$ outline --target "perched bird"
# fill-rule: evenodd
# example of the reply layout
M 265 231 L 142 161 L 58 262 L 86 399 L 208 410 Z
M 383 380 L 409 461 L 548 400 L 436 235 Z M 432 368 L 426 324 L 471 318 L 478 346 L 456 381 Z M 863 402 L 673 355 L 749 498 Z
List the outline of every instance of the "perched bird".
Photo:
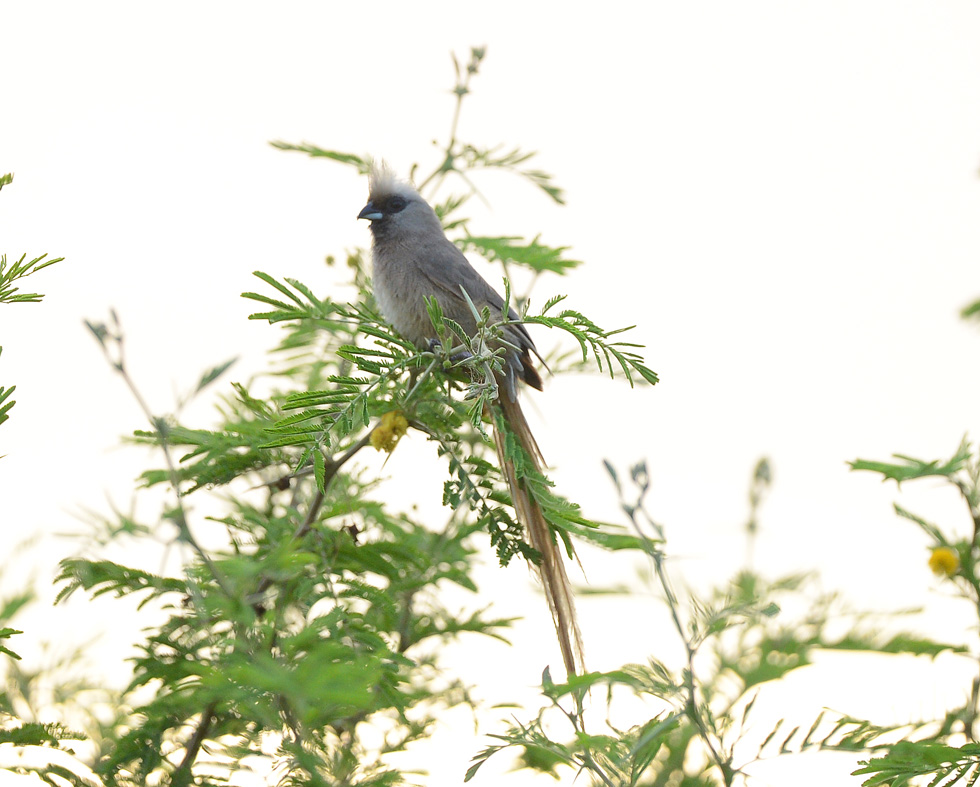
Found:
M 445 316 L 457 322 L 471 337 L 477 332 L 477 322 L 463 294 L 463 290 L 479 311 L 488 306 L 492 318 L 503 320 L 504 299 L 474 269 L 459 248 L 447 238 L 436 214 L 411 184 L 397 180 L 387 168 L 375 166 L 371 171 L 369 200 L 357 217 L 371 221 L 373 261 L 373 285 L 375 299 L 385 319 L 404 337 L 423 349 L 438 340 L 424 301 L 435 296 Z M 571 589 L 559 548 L 541 509 L 505 451 L 505 435 L 495 426 L 494 437 L 501 468 L 508 483 L 517 517 L 525 529 L 531 546 L 541 554 L 539 574 L 555 624 L 565 668 L 569 676 L 584 669 L 583 648 Z M 506 342 L 505 365 L 497 380 L 499 395 L 496 403 L 507 426 L 538 471 L 545 463 L 518 402 L 518 379 L 538 390 L 542 390 L 542 379 L 534 367 L 531 355 L 539 356 L 532 340 L 523 324 L 509 324 L 502 329 Z M 510 308 L 508 318 L 518 320 L 517 314 Z

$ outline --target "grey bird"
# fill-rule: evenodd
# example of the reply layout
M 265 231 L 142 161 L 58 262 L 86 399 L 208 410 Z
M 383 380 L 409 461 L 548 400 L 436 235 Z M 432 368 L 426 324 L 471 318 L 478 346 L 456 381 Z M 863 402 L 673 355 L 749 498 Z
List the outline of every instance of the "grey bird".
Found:
M 424 300 L 435 296 L 445 316 L 455 321 L 472 337 L 477 331 L 477 323 L 463 291 L 480 312 L 487 306 L 493 319 L 503 320 L 504 300 L 470 264 L 460 249 L 446 237 L 437 215 L 411 184 L 397 180 L 387 168 L 374 166 L 370 176 L 369 200 L 357 217 L 371 221 L 374 297 L 384 317 L 403 337 L 424 349 L 438 340 Z M 505 451 L 505 437 L 495 417 L 494 435 L 499 461 L 511 493 L 514 508 L 532 546 L 541 556 L 539 574 L 556 628 L 567 675 L 584 670 L 583 646 L 575 611 L 573 595 L 556 538 L 536 500 Z M 546 465 L 518 402 L 518 380 L 541 391 L 542 381 L 530 356 L 540 357 L 524 325 L 517 323 L 504 326 L 505 365 L 497 380 L 499 393 L 496 405 L 508 429 L 515 437 L 538 471 Z M 510 308 L 508 318 L 517 321 L 519 316 Z

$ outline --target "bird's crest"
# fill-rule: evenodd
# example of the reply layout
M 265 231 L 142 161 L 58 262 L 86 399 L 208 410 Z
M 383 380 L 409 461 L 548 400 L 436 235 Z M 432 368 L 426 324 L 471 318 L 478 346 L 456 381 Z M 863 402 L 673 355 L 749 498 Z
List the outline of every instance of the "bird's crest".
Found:
M 399 194 L 407 198 L 418 194 L 416 189 L 410 184 L 397 178 L 392 169 L 383 160 L 372 162 L 369 178 L 369 193 L 371 201 L 378 202 L 388 197 Z

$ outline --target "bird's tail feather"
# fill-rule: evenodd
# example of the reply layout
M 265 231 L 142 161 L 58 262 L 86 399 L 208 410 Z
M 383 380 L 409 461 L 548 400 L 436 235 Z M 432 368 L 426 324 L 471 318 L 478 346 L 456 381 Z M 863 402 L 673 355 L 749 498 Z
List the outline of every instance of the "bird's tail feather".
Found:
M 530 491 L 506 444 L 506 432 L 495 422 L 494 435 L 500 466 L 507 482 L 518 519 L 525 528 L 530 545 L 541 554 L 541 562 L 538 571 L 555 625 L 564 663 L 568 676 L 584 672 L 584 648 L 575 610 L 573 594 L 559 547 L 538 503 Z M 502 394 L 498 401 L 506 428 L 514 437 L 536 471 L 540 472 L 544 466 L 543 458 L 518 402 Z

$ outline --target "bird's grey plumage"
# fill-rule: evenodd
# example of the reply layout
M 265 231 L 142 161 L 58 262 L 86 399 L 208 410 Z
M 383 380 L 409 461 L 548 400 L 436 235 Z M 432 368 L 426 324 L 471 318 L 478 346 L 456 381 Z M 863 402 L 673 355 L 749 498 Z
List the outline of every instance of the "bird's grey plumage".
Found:
M 461 251 L 447 238 L 434 211 L 410 184 L 398 181 L 385 167 L 375 167 L 371 173 L 369 201 L 357 217 L 371 220 L 374 296 L 384 317 L 400 334 L 422 348 L 437 338 L 425 304 L 425 297 L 436 297 L 445 315 L 459 324 L 470 337 L 476 333 L 476 320 L 464 296 L 463 289 L 479 311 L 488 306 L 492 317 L 503 320 L 504 301 L 470 264 Z M 517 517 L 526 530 L 530 544 L 540 555 L 539 575 L 555 624 L 565 668 L 569 675 L 584 669 L 583 646 L 577 623 L 571 587 L 554 536 L 530 486 L 525 482 L 526 471 L 516 467 L 505 433 L 512 433 L 537 472 L 545 464 L 518 402 L 517 379 L 541 391 L 542 381 L 532 362 L 531 354 L 538 355 L 527 329 L 522 324 L 510 324 L 503 328 L 508 349 L 504 371 L 498 383 L 503 391 L 493 409 L 495 442 L 502 472 L 508 484 Z M 517 314 L 510 308 L 508 318 L 518 320 Z
M 479 311 L 488 306 L 495 319 L 503 318 L 504 300 L 472 266 L 458 247 L 447 238 L 435 212 L 411 185 L 397 180 L 386 168 L 375 168 L 371 175 L 369 201 L 358 217 L 370 219 L 373 238 L 373 278 L 375 298 L 384 317 L 406 338 L 422 348 L 437 337 L 424 305 L 424 298 L 435 296 L 446 315 L 458 323 L 470 337 L 476 333 L 476 320 L 461 291 L 463 289 Z M 512 324 L 503 329 L 506 341 L 519 349 L 508 351 L 504 384 L 511 401 L 517 401 L 516 379 L 521 379 L 538 390 L 542 388 L 541 380 L 531 361 L 530 354 L 538 353 L 524 325 Z M 518 320 L 516 312 L 511 308 L 508 312 L 509 319 Z

